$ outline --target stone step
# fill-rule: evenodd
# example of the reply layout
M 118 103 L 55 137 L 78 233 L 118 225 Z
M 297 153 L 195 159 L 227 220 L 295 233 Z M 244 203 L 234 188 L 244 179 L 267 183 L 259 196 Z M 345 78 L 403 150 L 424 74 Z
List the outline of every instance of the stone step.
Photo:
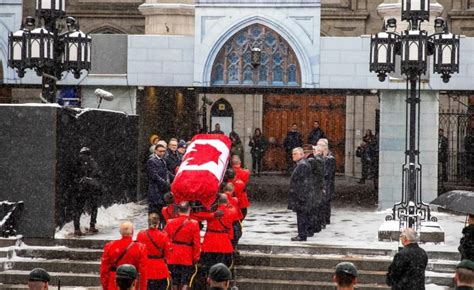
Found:
M 12 270 L 29 271 L 34 268 L 44 268 L 46 271 L 51 272 L 79 273 L 89 273 L 98 274 L 100 270 L 100 261 L 82 261 L 74 260 L 76 261 L 67 260 L 43 260 L 33 259 L 29 260 L 23 259 L 21 260 L 14 260 L 9 262 L 11 271 Z
M 386 248 L 365 248 L 345 247 L 320 244 L 314 244 L 308 243 L 297 245 L 272 245 L 250 244 L 239 244 L 239 251 L 279 254 L 295 254 L 318 255 L 333 255 L 356 256 L 370 256 L 393 257 L 398 250 L 389 244 Z M 46 247 L 50 247 L 61 246 L 71 248 L 95 249 L 99 250 L 103 249 L 108 240 L 74 239 L 55 239 L 53 240 L 47 239 L 23 238 L 23 242 L 27 245 L 33 247 L 37 246 Z M 429 259 L 444 260 L 460 260 L 460 256 L 458 252 L 439 251 L 427 251 Z
M 275 280 L 296 281 L 308 281 L 312 282 L 331 281 L 334 271 L 333 269 L 302 268 L 296 267 L 274 267 L 256 266 L 238 265 L 236 268 L 236 274 L 237 278 L 267 280 L 271 281 Z M 358 282 L 365 284 L 385 285 L 386 277 L 386 271 L 375 271 L 359 270 Z M 453 273 L 434 273 L 430 271 L 426 271 L 426 284 L 435 284 L 443 286 L 453 286 Z
M 103 249 L 106 243 L 107 243 L 111 240 L 104 240 L 84 239 L 80 238 L 68 239 L 52 239 L 30 238 L 23 238 L 23 243 L 29 246 L 36 246 L 47 247 L 62 246 L 70 248 L 76 248 L 99 249 Z
M 61 285 L 68 286 L 98 287 L 100 286 L 100 282 L 98 274 L 76 273 L 54 272 L 49 272 L 51 279 L 51 285 L 58 285 L 58 279 L 61 278 Z M 8 270 L 0 273 L 0 280 L 4 284 L 25 284 L 28 278 L 30 271 Z
M 273 280 L 255 279 L 237 278 L 237 285 L 240 290 L 286 290 L 290 289 L 293 290 L 335 290 L 335 283 L 325 282 L 304 281 L 284 280 Z M 390 289 L 390 287 L 383 285 L 367 284 L 359 283 L 356 285 L 356 289 L 371 290 Z
M 16 242 L 20 242 L 22 238 L 21 234 L 20 236 L 5 238 L 0 238 L 0 248 L 5 247 L 15 246 L 18 243 Z
M 386 271 L 391 262 L 391 259 L 373 258 L 367 259 L 366 257 L 342 256 L 331 255 L 323 256 L 292 255 L 272 254 L 265 254 L 250 252 L 240 252 L 237 264 L 242 265 L 267 266 L 270 267 L 292 267 L 309 268 L 330 269 L 334 269 L 337 264 L 344 261 L 352 262 L 359 270 L 380 271 Z
M 387 271 L 392 259 L 390 258 L 376 258 L 360 256 L 339 256 L 335 255 L 319 256 L 293 255 L 292 256 L 286 255 L 265 254 L 250 252 L 241 252 L 236 264 L 243 265 L 265 266 L 274 267 L 289 267 L 312 268 L 334 269 L 337 264 L 344 261 L 351 262 L 360 270 L 377 271 Z M 435 272 L 443 272 L 454 273 L 458 261 L 430 260 L 426 269 Z
M 332 281 L 334 270 L 332 269 L 303 268 L 295 267 L 273 267 L 238 265 L 240 266 L 236 266 L 236 276 L 249 279 L 274 280 L 303 281 L 309 281 L 313 282 L 324 281 Z M 369 284 L 385 284 L 385 279 L 386 271 L 368 271 L 360 270 L 358 281 Z
M 270 245 L 248 244 L 242 244 L 238 246 L 239 251 L 264 253 L 267 254 L 292 254 L 296 255 L 300 254 L 305 255 L 332 255 L 355 256 L 369 256 L 392 257 L 397 253 L 397 249 L 393 248 L 379 248 L 347 247 L 318 244 L 314 244 L 306 243 L 308 244 L 296 245 Z M 451 260 L 460 261 L 460 256 L 458 252 L 440 251 L 427 251 L 428 258 L 436 260 Z
M 53 259 L 58 260 L 64 259 L 67 260 L 77 260 L 100 261 L 103 252 L 101 249 L 71 248 L 39 248 L 29 247 L 27 248 L 20 248 L 16 249 L 16 255 L 20 257 L 37 258 L 41 258 L 51 260 Z
M 0 258 L 6 258 L 8 257 L 9 249 L 7 248 L 0 248 Z

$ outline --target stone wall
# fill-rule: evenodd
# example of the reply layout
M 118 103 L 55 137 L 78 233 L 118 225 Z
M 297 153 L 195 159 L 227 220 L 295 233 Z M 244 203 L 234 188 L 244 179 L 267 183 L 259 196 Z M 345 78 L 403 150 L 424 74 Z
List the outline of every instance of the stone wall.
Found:
M 75 17 L 79 22 L 81 30 L 87 33 L 102 33 L 135 34 L 143 34 L 145 30 L 145 20 L 138 10 L 138 6 L 144 2 L 140 0 L 70 0 L 66 2 L 66 15 Z M 23 1 L 23 17 L 29 16 L 35 16 L 35 1 Z
M 405 120 L 406 104 L 406 91 L 384 91 L 380 92 L 380 118 L 379 161 L 379 209 L 385 209 L 393 206 L 393 204 L 401 200 L 402 178 L 402 166 L 405 161 L 405 157 L 404 153 L 405 149 L 406 124 Z M 434 199 L 437 195 L 438 157 L 438 115 L 439 109 L 438 96 L 438 92 L 422 91 L 420 107 L 421 111 L 420 138 L 420 162 L 422 165 L 422 189 L 423 201 L 428 203 Z
M 128 47 L 128 85 L 149 86 L 192 86 L 193 82 L 193 78 L 194 56 L 193 52 L 194 42 L 194 37 L 190 36 L 155 36 L 142 35 L 138 36 L 129 36 Z

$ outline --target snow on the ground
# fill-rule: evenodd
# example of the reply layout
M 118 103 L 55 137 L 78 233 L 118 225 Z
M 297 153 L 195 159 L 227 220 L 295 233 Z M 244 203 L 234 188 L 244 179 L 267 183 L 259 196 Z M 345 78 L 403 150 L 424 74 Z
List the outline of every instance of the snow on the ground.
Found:
M 452 289 L 450 288 L 445 286 L 441 286 L 434 284 L 426 284 L 425 287 L 426 290 L 443 290 Z
M 296 223 L 296 214 L 286 209 L 286 205 L 270 205 L 256 204 L 250 209 L 244 224 L 244 232 L 241 242 L 248 244 L 273 244 L 284 245 L 307 244 L 317 244 L 371 248 L 394 249 L 398 249 L 398 242 L 378 242 L 378 229 L 384 221 L 385 217 L 392 210 L 382 211 L 377 211 L 364 208 L 333 208 L 330 225 L 320 233 L 316 233 L 314 237 L 308 238 L 308 242 L 291 242 L 289 239 L 297 234 Z M 430 243 L 422 245 L 423 248 L 430 250 L 456 251 L 461 237 L 461 232 L 464 225 L 465 217 L 446 213 L 433 212 L 433 215 L 437 216 L 441 226 L 445 231 L 445 243 L 437 244 Z
M 147 227 L 147 205 L 139 203 L 128 203 L 124 204 L 115 204 L 107 208 L 101 207 L 98 209 L 97 222 L 96 227 L 100 232 L 97 234 L 80 237 L 82 239 L 96 239 L 111 240 L 119 238 L 120 236 L 118 229 L 121 222 L 129 220 L 133 222 L 137 233 L 137 229 L 142 229 Z M 58 239 L 71 238 L 74 231 L 73 222 L 69 222 L 61 229 L 57 229 L 55 236 Z M 80 221 L 81 229 L 84 233 L 89 226 L 90 220 L 90 214 L 83 214 Z
M 290 238 L 297 234 L 296 225 L 296 214 L 286 209 L 286 204 L 272 204 L 254 203 L 249 210 L 247 217 L 243 223 L 243 235 L 240 242 L 246 244 L 297 245 L 307 244 L 312 245 L 331 245 L 351 247 L 386 249 L 395 250 L 398 246 L 398 242 L 378 242 L 378 230 L 385 218 L 391 211 L 380 211 L 364 208 L 351 207 L 333 208 L 332 212 L 331 223 L 326 229 L 312 237 L 306 242 L 291 242 Z M 139 203 L 128 203 L 126 204 L 115 204 L 106 209 L 102 207 L 98 210 L 97 224 L 98 234 L 80 237 L 83 239 L 101 239 L 110 240 L 119 238 L 118 226 L 122 221 L 129 220 L 135 224 L 135 233 L 147 227 L 147 205 Z M 464 216 L 441 212 L 432 212 L 438 219 L 441 226 L 445 232 L 445 243 L 437 244 L 428 243 L 421 246 L 425 249 L 435 251 L 449 251 L 456 252 L 465 220 Z M 56 238 L 70 238 L 73 231 L 73 225 L 71 221 L 56 233 Z M 81 218 L 81 227 L 83 231 L 89 224 L 89 215 L 84 214 Z

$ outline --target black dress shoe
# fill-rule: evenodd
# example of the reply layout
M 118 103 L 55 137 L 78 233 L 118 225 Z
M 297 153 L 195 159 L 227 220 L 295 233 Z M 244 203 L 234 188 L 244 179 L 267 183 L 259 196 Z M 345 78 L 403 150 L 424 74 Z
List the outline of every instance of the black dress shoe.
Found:
M 295 236 L 297 237 L 293 237 L 292 236 L 291 241 L 306 241 L 307 239 L 308 238 L 303 238 L 299 236 Z

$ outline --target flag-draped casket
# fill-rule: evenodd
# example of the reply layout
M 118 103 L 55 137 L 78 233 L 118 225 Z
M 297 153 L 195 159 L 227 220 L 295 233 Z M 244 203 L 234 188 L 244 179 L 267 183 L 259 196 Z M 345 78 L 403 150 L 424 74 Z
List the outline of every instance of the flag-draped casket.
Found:
M 194 136 L 184 155 L 183 160 L 176 175 L 171 187 L 171 191 L 174 196 L 175 202 L 188 201 L 200 201 L 205 208 L 209 209 L 214 201 L 219 190 L 219 186 L 224 176 L 229 158 L 231 143 L 230 139 L 226 136 L 221 134 L 199 134 Z

